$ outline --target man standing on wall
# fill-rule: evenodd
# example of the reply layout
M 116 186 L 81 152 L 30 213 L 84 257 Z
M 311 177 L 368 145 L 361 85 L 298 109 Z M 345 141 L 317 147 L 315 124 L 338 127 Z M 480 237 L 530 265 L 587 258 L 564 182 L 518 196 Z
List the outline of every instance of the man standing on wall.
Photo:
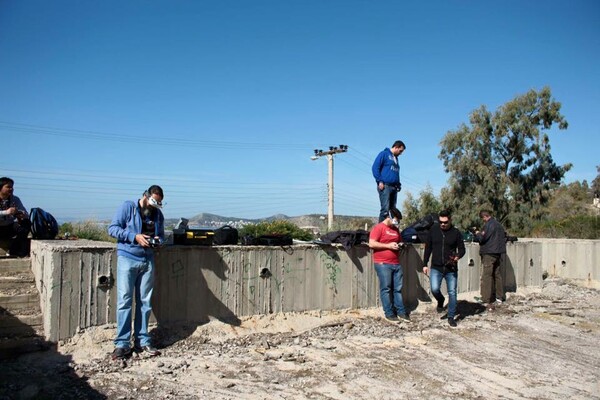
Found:
M 445 299 L 440 289 L 442 280 L 445 278 L 449 300 L 448 307 L 448 322 L 451 327 L 457 327 L 455 318 L 457 309 L 457 294 L 458 260 L 464 256 L 465 252 L 465 247 L 461 232 L 452 225 L 451 214 L 445 210 L 439 213 L 438 220 L 439 224 L 434 224 L 430 230 L 425 245 L 424 262 L 423 273 L 430 276 L 430 281 L 431 291 L 437 302 L 437 312 L 440 313 L 444 311 L 444 303 Z M 431 269 L 428 268 L 428 263 L 431 256 Z
M 112 359 L 122 359 L 131 356 L 131 349 L 132 299 L 135 294 L 135 313 L 133 337 L 133 350 L 139 353 L 144 352 L 152 356 L 161 354 L 152 344 L 148 329 L 148 324 L 152 309 L 151 300 L 154 283 L 154 248 L 160 245 L 164 240 L 164 218 L 161 209 L 164 195 L 161 187 L 157 185 L 151 185 L 138 201 L 125 201 L 115 215 L 108 229 L 108 233 L 117 240 L 117 334 L 114 341 L 115 349 L 112 355 Z
M 373 256 L 374 266 L 379 280 L 380 294 L 381 302 L 386 320 L 396 323 L 403 321 L 410 322 L 409 318 L 404 306 L 402 295 L 403 275 L 403 271 L 399 261 L 399 253 L 402 243 L 402 238 L 398 228 L 399 222 L 402 218 L 400 211 L 395 208 L 391 208 L 388 212 L 388 216 L 371 230 L 369 237 L 369 246 L 373 251 Z
M 403 153 L 406 148 L 405 144 L 400 139 L 394 142 L 391 148 L 386 148 L 377 155 L 372 167 L 372 172 L 376 181 L 380 202 L 380 206 L 379 223 L 387 218 L 388 212 L 391 208 L 396 208 L 397 194 L 401 189 L 399 174 L 398 156 Z
M 502 225 L 495 219 L 491 215 L 490 211 L 486 210 L 482 210 L 479 214 L 480 218 L 484 221 L 484 225 L 481 231 L 476 231 L 474 240 L 479 242 L 482 265 L 481 280 L 480 286 L 481 294 L 481 300 L 489 309 L 493 309 L 495 305 L 503 304 L 504 296 L 504 289 L 501 268 L 502 255 L 506 253 L 506 234 Z M 492 293 L 495 287 L 495 295 Z
M 10 256 L 17 257 L 27 257 L 29 253 L 28 235 L 30 231 L 30 225 L 29 216 L 19 197 L 14 196 L 14 182 L 11 178 L 5 177 L 0 177 L 0 239 L 11 241 L 9 252 Z

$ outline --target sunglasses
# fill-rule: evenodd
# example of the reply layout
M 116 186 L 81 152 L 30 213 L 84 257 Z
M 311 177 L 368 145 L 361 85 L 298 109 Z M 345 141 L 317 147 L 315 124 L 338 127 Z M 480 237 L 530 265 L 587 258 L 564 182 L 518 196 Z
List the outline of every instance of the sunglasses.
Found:
M 450 223 L 450 221 L 448 220 L 444 221 L 440 220 L 438 222 L 441 224 L 445 225 Z

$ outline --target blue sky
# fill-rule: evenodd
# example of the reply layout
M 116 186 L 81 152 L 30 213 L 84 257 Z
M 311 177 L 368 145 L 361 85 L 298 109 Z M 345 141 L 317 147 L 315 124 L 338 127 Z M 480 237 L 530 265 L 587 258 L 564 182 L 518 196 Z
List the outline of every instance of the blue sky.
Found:
M 349 152 L 335 156 L 335 214 L 377 216 L 379 204 L 370 168 L 377 153 L 400 138 L 408 147 L 400 158 L 402 187 L 399 205 L 408 191 L 416 195 L 430 184 L 436 194 L 448 179 L 438 156 L 441 137 L 468 120 L 469 113 L 483 104 L 492 109 L 529 90 L 550 86 L 570 126 L 567 131 L 551 130 L 550 139 L 555 162 L 575 164 L 565 181 L 593 180 L 599 163 L 600 91 L 600 1 L 334 1 L 99 1 L 0 1 L 0 173 L 16 180 L 15 190 L 27 207 L 42 207 L 58 218 L 109 219 L 123 200 L 136 198 L 155 182 L 165 188 L 166 218 L 190 217 L 203 211 L 233 217 L 259 218 L 281 213 L 291 216 L 327 212 L 327 159 L 310 160 L 314 150 L 346 144 Z

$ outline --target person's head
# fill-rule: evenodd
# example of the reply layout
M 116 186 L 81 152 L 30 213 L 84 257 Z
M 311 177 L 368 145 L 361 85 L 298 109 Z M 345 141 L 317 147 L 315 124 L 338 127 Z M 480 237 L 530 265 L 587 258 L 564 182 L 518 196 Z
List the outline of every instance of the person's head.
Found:
M 485 210 L 481 210 L 479 213 L 480 218 L 484 220 L 484 222 L 486 222 L 492 217 L 490 211 L 483 209 Z
M 451 213 L 447 210 L 442 210 L 438 215 L 438 221 L 442 230 L 447 230 L 451 228 L 452 224 Z
M 1 177 L 0 180 L 0 198 L 6 199 L 7 198 L 11 195 L 12 195 L 14 186 L 14 182 L 11 178 L 5 177 Z
M 148 212 L 152 212 L 154 209 L 158 209 L 162 208 L 162 201 L 164 197 L 163 191 L 161 187 L 157 185 L 152 185 L 145 191 L 142 198 L 140 202 L 141 205 L 144 210 L 148 210 Z
M 392 153 L 396 156 L 397 156 L 403 153 L 406 148 L 406 147 L 403 141 L 399 140 L 396 140 L 390 149 Z
M 402 218 L 402 214 L 401 213 L 397 208 L 393 207 L 392 206 L 388 212 L 388 218 L 386 218 L 387 224 L 389 225 L 398 226 Z

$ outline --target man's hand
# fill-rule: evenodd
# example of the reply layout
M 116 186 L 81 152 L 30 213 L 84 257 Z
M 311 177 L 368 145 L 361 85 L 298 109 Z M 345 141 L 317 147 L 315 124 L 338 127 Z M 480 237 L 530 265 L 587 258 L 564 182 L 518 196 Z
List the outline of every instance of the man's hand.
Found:
M 148 239 L 150 239 L 150 236 L 142 234 L 137 234 L 135 237 L 136 242 L 141 246 L 144 247 L 150 247 L 150 243 L 149 243 Z
M 423 269 L 422 268 L 424 274 L 428 276 L 429 276 L 429 268 L 426 266 L 424 266 Z
M 385 186 L 383 182 L 379 182 L 378 184 L 378 188 L 379 190 L 383 190 Z
M 388 244 L 388 248 L 392 250 L 398 250 L 400 247 L 399 243 L 393 242 Z
M 8 214 L 12 215 L 16 215 L 19 211 L 16 207 L 11 207 L 7 209 L 8 213 Z

